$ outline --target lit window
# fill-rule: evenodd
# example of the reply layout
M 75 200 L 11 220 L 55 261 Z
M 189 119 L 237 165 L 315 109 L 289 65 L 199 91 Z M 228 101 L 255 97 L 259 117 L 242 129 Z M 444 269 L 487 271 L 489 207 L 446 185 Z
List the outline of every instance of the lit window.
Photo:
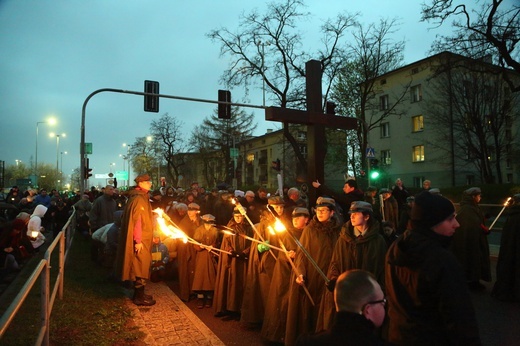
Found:
M 419 85 L 413 86 L 410 88 L 411 96 L 410 94 L 411 100 L 411 102 L 417 102 L 422 100 L 422 89 L 420 83 Z
M 413 127 L 413 132 L 416 132 L 423 131 L 424 127 L 423 116 L 421 115 L 417 116 L 412 117 Z
M 425 158 L 424 153 L 424 145 L 413 146 L 413 162 L 423 162 Z
M 380 97 L 380 110 L 387 110 L 389 107 L 389 99 L 388 95 L 384 95 Z
M 254 161 L 255 157 L 256 156 L 252 153 L 247 155 L 247 159 L 248 163 L 250 163 Z
M 381 137 L 383 138 L 390 137 L 390 125 L 387 121 L 387 123 L 382 123 L 381 126 Z

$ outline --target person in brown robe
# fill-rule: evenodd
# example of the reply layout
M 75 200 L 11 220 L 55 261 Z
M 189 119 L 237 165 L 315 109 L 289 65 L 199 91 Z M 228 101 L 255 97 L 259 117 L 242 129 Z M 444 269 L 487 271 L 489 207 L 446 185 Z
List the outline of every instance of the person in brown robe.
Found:
M 150 278 L 150 271 L 152 259 L 151 253 L 154 223 L 148 192 L 151 188 L 152 184 L 150 176 L 146 173 L 135 178 L 137 186 L 129 192 L 129 200 L 125 207 L 120 230 L 116 261 L 116 273 L 121 281 L 133 281 L 134 287 L 134 294 L 133 301 L 135 305 L 153 306 L 156 302 L 151 296 L 145 294 L 145 290 L 146 280 Z
M 292 210 L 292 226 L 286 231 L 292 234 L 281 234 L 281 241 L 288 253 L 278 252 L 278 256 L 276 264 L 274 268 L 273 275 L 269 292 L 269 299 L 266 306 L 264 319 L 261 332 L 262 337 L 269 341 L 283 343 L 285 336 L 285 330 L 287 314 L 288 298 L 290 283 L 289 279 L 294 271 L 288 260 L 294 261 L 298 247 L 293 237 L 299 240 L 304 229 L 310 219 L 310 215 L 307 208 L 297 207 Z
M 205 307 L 209 308 L 212 307 L 213 293 L 215 288 L 216 274 L 216 268 L 217 264 L 215 250 L 211 250 L 216 246 L 218 232 L 215 226 L 215 217 L 210 214 L 202 215 L 203 224 L 197 228 L 194 233 L 193 239 L 202 245 L 192 244 L 196 253 L 195 257 L 194 276 L 192 287 L 192 291 L 197 294 L 197 306 L 199 309 Z
M 230 251 L 231 255 L 222 253 L 218 263 L 217 275 L 214 296 L 213 306 L 216 318 L 228 315 L 232 315 L 237 319 L 240 315 L 240 311 L 245 287 L 247 270 L 248 258 L 251 246 L 251 240 L 246 239 L 244 236 L 252 237 L 253 236 L 251 227 L 240 212 L 238 208 L 233 209 L 233 217 L 226 226 L 230 228 L 235 232 L 235 235 L 228 234 L 224 234 L 221 246 L 221 250 Z
M 246 286 L 241 311 L 241 322 L 247 325 L 257 325 L 262 323 L 265 313 L 265 306 L 268 299 L 270 285 L 273 272 L 276 261 L 276 256 L 275 251 L 264 244 L 252 244 L 249 256 L 248 269 L 246 279 Z M 272 230 L 277 217 L 281 220 L 287 228 L 289 225 L 288 221 L 284 219 L 284 199 L 279 196 L 269 197 L 267 208 L 271 208 L 272 212 L 266 209 L 261 216 L 261 222 L 255 226 L 258 233 L 255 232 L 254 238 L 258 240 L 264 240 L 275 246 L 279 246 L 279 235 Z
M 177 246 L 177 256 L 178 266 L 180 299 L 187 302 L 194 296 L 192 293 L 192 288 L 194 275 L 195 261 L 195 250 L 191 243 L 185 243 L 179 239 Z M 200 216 L 200 206 L 195 203 L 190 203 L 187 214 L 181 221 L 179 225 L 178 225 L 181 229 L 188 237 L 193 238 L 194 233 L 196 228 L 200 226 L 201 222 Z
M 325 285 L 325 281 L 308 259 L 302 250 L 298 248 L 295 261 L 299 274 L 291 276 L 288 306 L 285 345 L 293 345 L 300 334 L 315 332 L 320 302 Z M 329 266 L 332 253 L 342 225 L 335 212 L 335 200 L 327 197 L 318 197 L 316 204 L 316 214 L 304 230 L 300 239 L 301 245 L 305 248 L 322 272 L 326 272 Z M 313 307 L 301 284 L 305 284 L 315 304 Z

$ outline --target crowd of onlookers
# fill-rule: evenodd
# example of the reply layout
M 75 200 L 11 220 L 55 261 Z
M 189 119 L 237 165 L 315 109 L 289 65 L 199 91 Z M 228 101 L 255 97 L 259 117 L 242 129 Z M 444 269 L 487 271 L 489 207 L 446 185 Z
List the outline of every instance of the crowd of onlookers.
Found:
M 172 236 L 171 232 L 158 226 L 153 231 L 151 281 L 178 280 L 180 298 L 186 302 L 196 298 L 198 308 L 212 308 L 216 317 L 234 318 L 249 326 L 259 326 L 264 339 L 277 343 L 310 345 L 333 340 L 340 342 L 345 337 L 370 337 L 370 343 L 389 342 L 396 344 L 410 344 L 427 342 L 478 344 L 478 331 L 468 291 L 484 289 L 481 280 L 491 281 L 487 230 L 483 215 L 478 206 L 482 193 L 478 186 L 465 190 L 457 214 L 453 204 L 426 180 L 421 193 L 411 195 L 399 178 L 391 189 L 368 187 L 364 193 L 353 179 L 348 179 L 339 193 L 316 181 L 312 183 L 319 197 L 313 204 L 299 188 L 291 187 L 271 195 L 264 187 L 246 191 L 218 188 L 207 191 L 194 182 L 188 189 L 165 187 L 149 191 L 149 200 L 153 210 L 159 208 L 169 217 L 167 223 L 183 232 L 184 237 Z M 30 189 L 21 193 L 14 187 L 5 200 L 17 209 L 7 209 L 0 239 L 2 250 L 2 274 L 19 270 L 21 264 L 45 242 L 60 231 L 74 206 L 77 230 L 91 241 L 91 258 L 95 263 L 113 269 L 127 194 L 109 185 L 99 190 L 94 189 L 68 196 L 42 189 L 37 193 Z M 506 273 L 497 281 L 493 294 L 501 299 L 520 300 L 519 288 L 509 282 Z M 504 273 L 516 257 L 512 255 L 500 265 Z M 299 337 L 326 330 L 322 337 Z M 356 336 L 353 324 L 361 328 L 365 334 Z M 356 269 L 368 274 L 355 274 Z

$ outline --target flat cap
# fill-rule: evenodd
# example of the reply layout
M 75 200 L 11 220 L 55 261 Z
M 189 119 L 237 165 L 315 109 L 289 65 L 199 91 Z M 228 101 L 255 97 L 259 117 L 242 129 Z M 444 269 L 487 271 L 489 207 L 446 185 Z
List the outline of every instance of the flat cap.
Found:
M 481 195 L 481 189 L 478 187 L 472 187 L 464 191 L 464 194 L 468 195 L 473 196 Z
M 309 209 L 301 207 L 297 207 L 293 209 L 292 216 L 293 218 L 301 216 L 305 216 L 310 217 Z
M 361 201 L 356 201 L 352 202 L 349 209 L 349 213 L 360 212 L 373 212 L 373 209 L 371 204 L 367 202 Z
M 200 206 L 196 203 L 192 203 L 188 204 L 188 210 L 200 210 Z
M 151 180 L 150 175 L 145 173 L 146 174 L 142 174 L 138 176 L 133 180 L 137 183 L 145 181 L 149 181 Z
M 268 204 L 271 205 L 285 205 L 285 202 L 281 196 L 273 196 L 268 198 Z
M 386 188 L 381 188 L 379 191 L 380 194 L 388 193 L 392 193 L 392 191 L 390 189 Z
M 201 219 L 206 223 L 215 224 L 215 216 L 214 216 L 211 214 L 206 214 L 201 217 Z
M 335 208 L 335 201 L 333 198 L 327 197 L 320 197 L 317 199 L 316 206 L 317 207 L 321 207 L 325 206 L 331 208 Z

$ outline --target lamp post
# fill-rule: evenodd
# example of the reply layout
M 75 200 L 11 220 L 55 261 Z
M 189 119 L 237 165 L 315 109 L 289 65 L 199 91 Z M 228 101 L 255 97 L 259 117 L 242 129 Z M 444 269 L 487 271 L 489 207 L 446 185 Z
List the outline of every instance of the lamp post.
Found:
M 19 164 L 20 163 L 23 161 L 17 159 L 15 161 L 16 163 L 17 168 Z
M 128 174 L 127 185 L 125 186 L 129 187 L 130 186 L 131 172 L 131 159 L 129 155 L 129 152 L 131 145 L 124 143 L 123 142 L 123 147 L 126 147 L 127 149 L 127 154 L 125 158 L 126 159 L 128 159 Z
M 48 123 L 52 125 L 56 123 L 55 119 L 52 118 L 47 121 L 44 121 L 36 122 L 36 139 L 35 158 L 35 165 L 34 172 L 36 176 L 37 178 L 38 176 L 38 142 L 39 128 L 39 124 L 41 124 Z
M 69 152 L 65 151 L 62 151 L 60 154 L 60 173 L 63 173 L 63 154 L 67 154 Z
M 57 183 L 56 187 L 58 188 L 58 187 L 60 180 L 60 176 L 59 178 L 60 173 L 59 168 L 59 147 L 60 137 L 64 137 L 67 135 L 64 133 L 60 134 L 56 134 L 52 133 L 49 135 L 52 137 L 56 137 L 56 167 L 57 179 Z

